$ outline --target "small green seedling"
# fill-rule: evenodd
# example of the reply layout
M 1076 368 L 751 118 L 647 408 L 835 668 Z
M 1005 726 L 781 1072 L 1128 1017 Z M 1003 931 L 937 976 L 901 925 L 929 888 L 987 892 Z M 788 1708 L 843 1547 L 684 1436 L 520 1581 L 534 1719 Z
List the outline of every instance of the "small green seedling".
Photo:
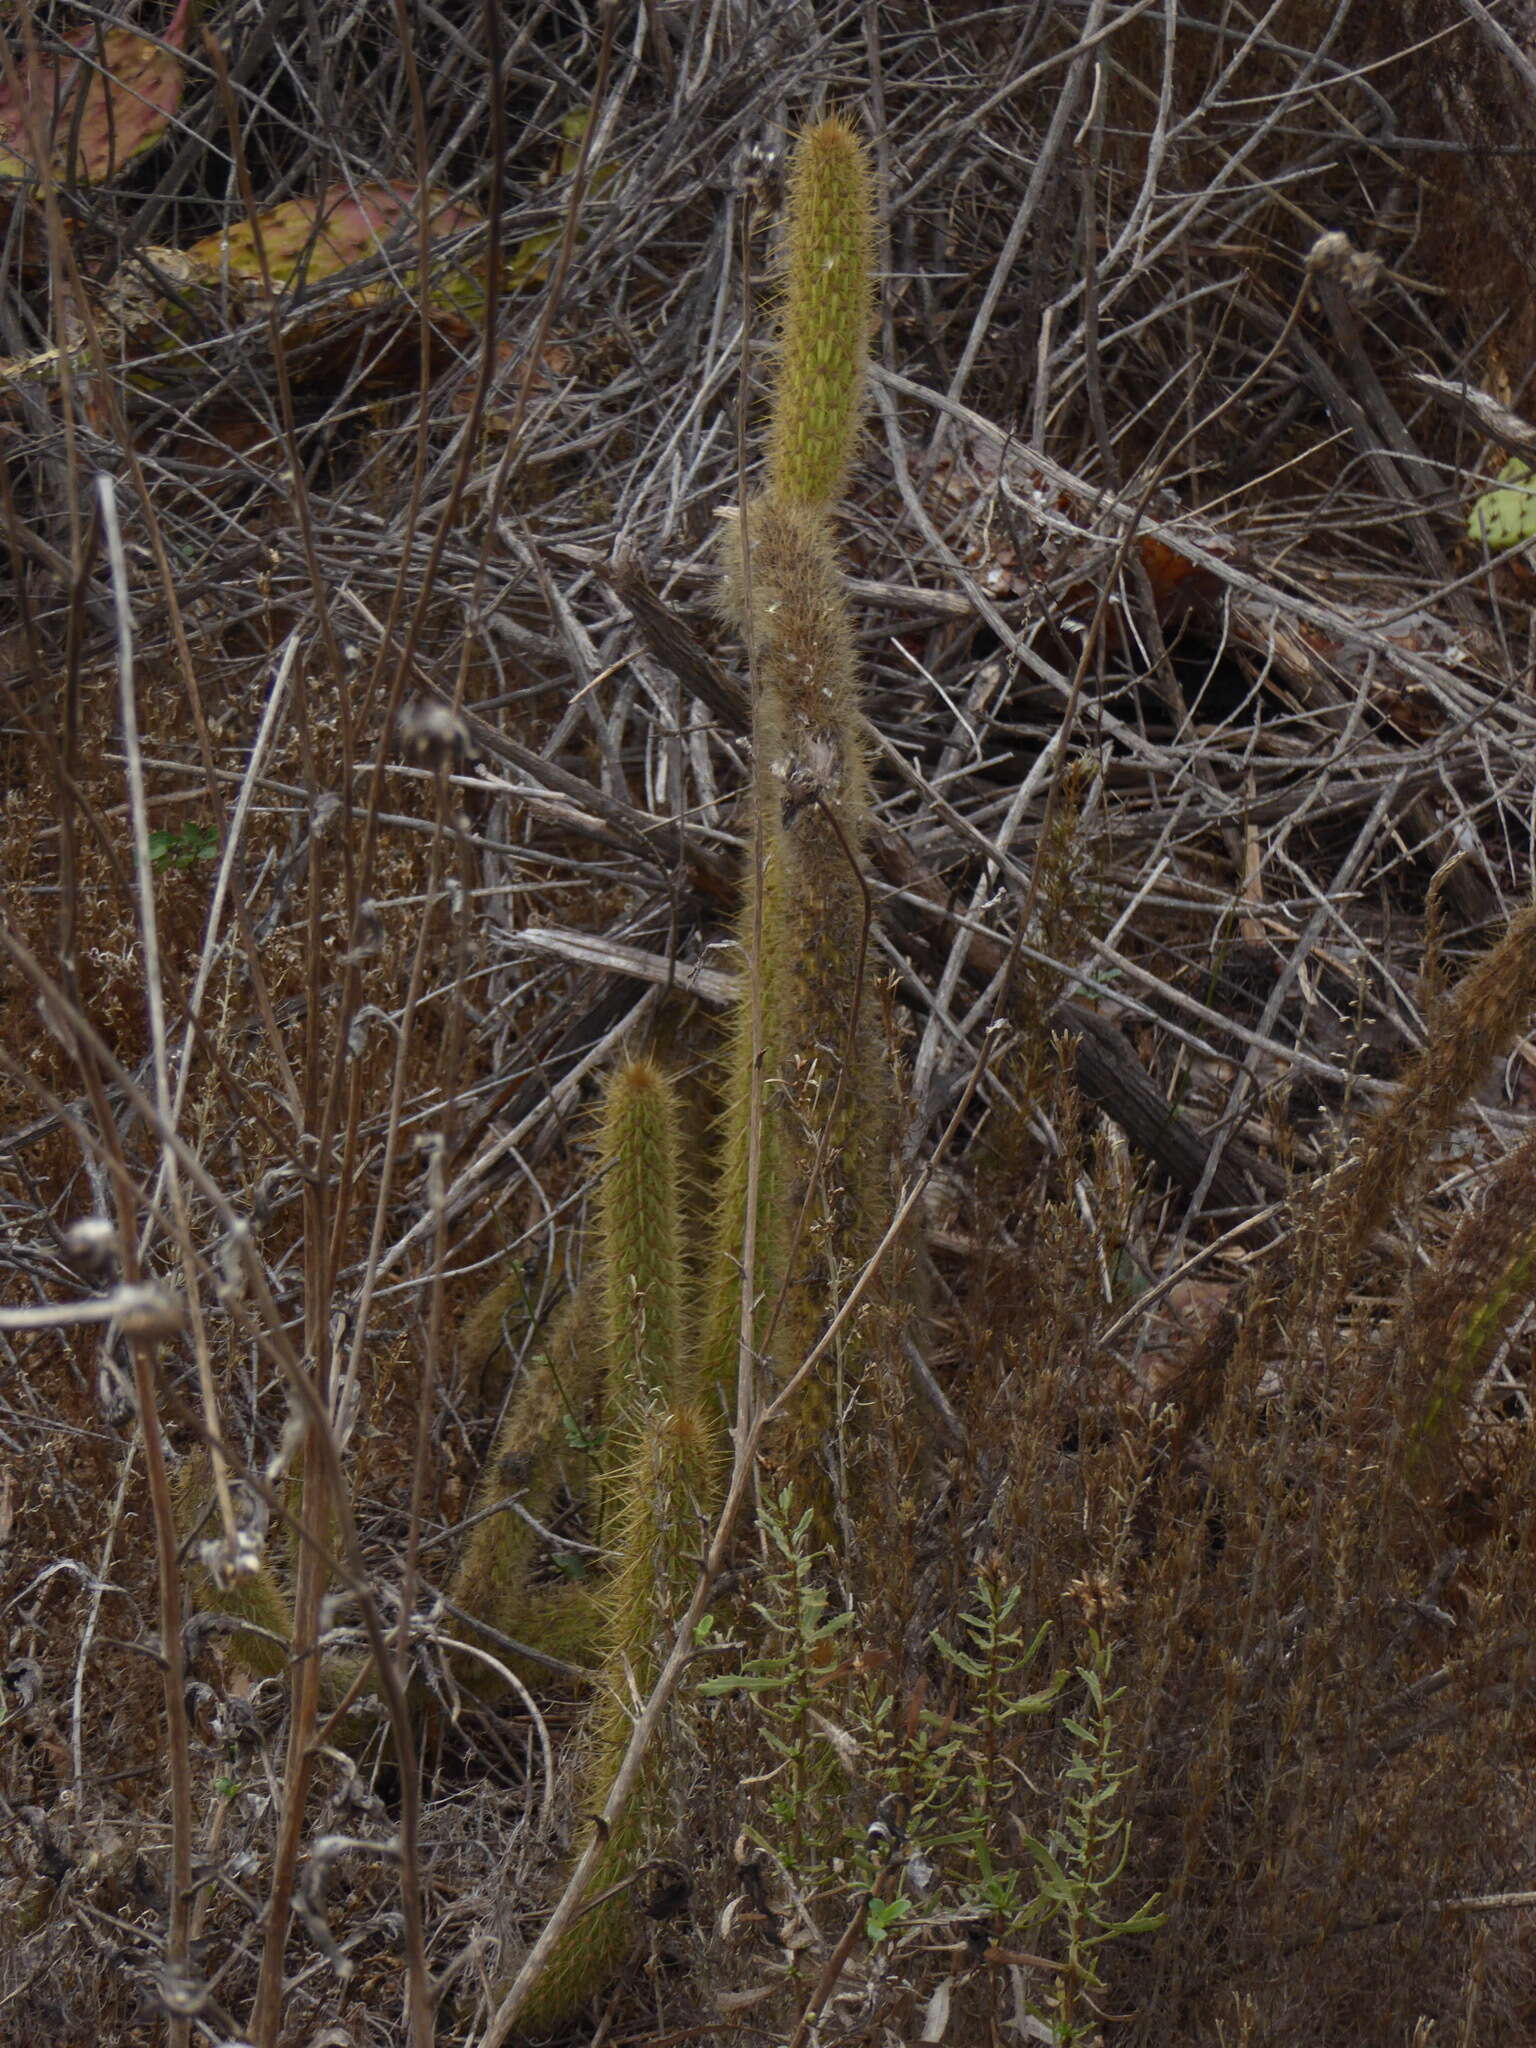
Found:
M 188 821 L 173 830 L 154 830 L 149 833 L 150 860 L 155 869 L 162 872 L 174 868 L 187 869 L 216 858 L 218 853 L 218 835 L 215 828 Z
M 901 1895 L 886 1901 L 871 1895 L 866 1904 L 866 1934 L 871 1944 L 877 1946 L 888 1938 L 900 1925 L 912 1911 L 912 1900 Z

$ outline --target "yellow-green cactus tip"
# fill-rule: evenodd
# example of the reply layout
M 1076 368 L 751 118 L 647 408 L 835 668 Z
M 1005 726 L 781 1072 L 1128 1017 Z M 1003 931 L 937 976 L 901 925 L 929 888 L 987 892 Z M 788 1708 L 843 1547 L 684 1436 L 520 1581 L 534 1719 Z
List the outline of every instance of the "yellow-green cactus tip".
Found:
M 779 499 L 815 506 L 831 506 L 841 494 L 852 455 L 860 414 L 872 307 L 875 228 L 872 178 L 866 146 L 846 119 L 834 115 L 815 124 L 801 138 L 794 153 L 786 195 L 785 306 L 770 428 L 769 489 Z

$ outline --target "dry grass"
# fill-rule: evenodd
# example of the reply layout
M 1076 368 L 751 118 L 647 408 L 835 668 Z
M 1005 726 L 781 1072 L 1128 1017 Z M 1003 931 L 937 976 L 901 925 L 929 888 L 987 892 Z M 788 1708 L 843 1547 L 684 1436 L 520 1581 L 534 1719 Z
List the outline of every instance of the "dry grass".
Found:
M 819 103 L 854 111 L 874 145 L 888 236 L 869 419 L 844 528 L 874 740 L 878 1002 L 900 1078 L 907 1185 L 932 1165 L 892 1340 L 825 1587 L 858 1611 L 814 1698 L 850 1742 L 819 1757 L 794 1903 L 750 1707 L 658 1719 L 681 1754 L 687 1903 L 578 2039 L 937 2040 L 997 2039 L 1051 1984 L 936 1848 L 936 1890 L 892 1865 L 915 1909 L 885 1943 L 863 1939 L 856 1856 L 879 1797 L 912 1777 L 925 1712 L 969 1712 L 931 1633 L 959 1640 L 979 1582 L 1011 1585 L 1065 1668 L 1111 1640 L 1128 1849 L 1119 1908 L 1161 1893 L 1164 1926 L 1108 1944 L 1088 2029 L 1108 2043 L 1522 2043 L 1536 2031 L 1525 1784 L 1533 1694 L 1529 1011 L 1518 948 L 1490 952 L 1531 891 L 1536 775 L 1527 569 L 1467 543 L 1469 502 L 1506 457 L 1422 372 L 1528 410 L 1536 60 L 1505 10 L 1460 0 L 1183 8 L 1120 0 L 989 10 L 695 6 L 275 10 L 236 0 L 207 9 L 229 81 L 195 53 L 173 138 L 104 186 L 62 198 L 68 246 L 12 210 L 0 342 L 14 360 L 50 347 L 58 295 L 239 217 L 244 203 L 388 177 L 474 199 L 521 278 L 481 320 L 322 305 L 286 330 L 247 310 L 165 367 L 147 337 L 0 388 L 9 587 L 0 604 L 0 1664 L 0 2041 L 397 2041 L 486 2042 L 500 1992 L 550 1908 L 572 1819 L 547 1770 L 580 1706 L 569 1684 L 488 1712 L 394 1713 L 394 1735 L 311 1753 L 306 1674 L 252 1685 L 216 1623 L 186 1614 L 167 1486 L 210 1435 L 280 1528 L 300 1422 L 311 1429 L 298 1629 L 399 1644 L 398 1678 L 444 1685 L 442 1590 L 518 1356 L 460 1376 L 450 1330 L 510 1257 L 547 1313 L 580 1267 L 593 1085 L 620 1047 L 660 1042 L 707 1094 L 746 787 L 740 657 L 712 611 L 717 512 L 751 486 L 771 285 L 772 150 Z M 1078 1685 L 998 1739 L 1017 1865 L 1060 1820 Z M 745 1522 L 711 1608 L 729 1636 L 766 1563 Z M 637 560 L 660 609 L 615 594 L 617 559 Z M 582 158 L 561 160 L 561 120 L 592 104 Z M 71 1229 L 97 1216 L 114 1248 L 92 1267 Z M 27 12 L 43 39 L 84 18 L 63 4 Z M 123 1319 L 142 1280 L 174 1308 Z M 1335 229 L 1373 261 L 1312 252 Z

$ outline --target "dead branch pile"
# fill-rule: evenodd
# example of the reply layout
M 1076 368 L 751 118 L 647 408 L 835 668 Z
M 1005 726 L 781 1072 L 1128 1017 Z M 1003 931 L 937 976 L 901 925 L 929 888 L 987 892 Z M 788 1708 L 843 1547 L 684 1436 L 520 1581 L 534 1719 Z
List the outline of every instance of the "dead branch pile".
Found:
M 1468 522 L 1510 457 L 1534 450 L 1536 45 L 1518 10 L 1463 0 L 774 7 L 736 1 L 284 8 L 231 0 L 208 9 L 170 133 L 95 184 L 11 185 L 0 316 L 0 475 L 10 580 L 0 600 L 0 1292 L 0 1607 L 6 1632 L 0 1741 L 0 2040 L 392 2039 L 430 1971 L 441 2041 L 477 2041 L 550 1896 L 563 1692 L 462 1732 L 448 1708 L 413 1787 L 379 1753 L 284 1757 L 284 1685 L 237 1683 L 204 1616 L 189 1628 L 181 1725 L 163 1686 L 151 1395 L 172 1469 L 217 1434 L 277 1521 L 305 1375 L 343 1458 L 357 1528 L 331 1533 L 351 1577 L 324 1625 L 432 1646 L 451 1549 L 516 1360 L 467 1384 L 447 1333 L 509 1258 L 545 1313 L 579 1261 L 592 1078 L 638 1034 L 699 1065 L 733 976 L 749 678 L 714 609 L 718 515 L 753 487 L 784 134 L 820 105 L 850 110 L 874 148 L 887 238 L 867 430 L 845 527 L 879 803 L 873 881 L 883 1009 L 905 1096 L 901 1168 L 917 1174 L 965 1107 L 926 1193 L 908 1388 L 892 1395 L 892 1498 L 854 1513 L 852 1538 L 882 1552 L 858 1632 L 912 1726 L 978 1572 L 1017 1582 L 1031 1620 L 1116 1638 L 1132 1844 L 1124 1894 L 1161 1893 L 1165 1926 L 1112 1947 L 1094 2028 L 1105 2042 L 1527 2041 L 1535 2012 L 1524 1780 L 1532 1685 L 1529 1295 L 1523 1268 L 1470 1385 L 1434 1496 L 1400 1483 L 1424 1328 L 1459 1328 L 1434 1273 L 1492 1269 L 1483 1198 L 1518 1199 L 1536 1063 L 1517 1029 L 1417 1155 L 1410 1193 L 1343 1272 L 1300 1208 L 1433 1036 L 1465 969 L 1531 894 L 1536 785 L 1529 567 Z M 719 1931 L 752 1801 L 702 1758 L 693 1919 L 617 1997 L 622 2038 L 796 2024 L 818 1979 Z M 916 1924 L 838 1968 L 818 2039 L 932 2039 L 1024 2018 L 1029 1967 L 985 1928 Z M 388 187 L 472 208 L 438 241 L 419 206 L 340 275 L 208 300 L 175 258 L 255 211 Z M 6 76 L 97 14 L 61 3 L 24 11 Z M 1023 1829 L 1061 1753 L 1054 1723 L 1017 1755 Z M 1201 1327 L 1227 1306 L 1231 1339 L 1189 1395 Z M 263 1946 L 271 1898 L 293 1895 L 296 1933 Z M 76 1224 L 99 1217 L 116 1250 L 95 1268 Z M 196 1308 L 160 1328 L 161 1288 Z M 434 298 L 445 263 L 478 285 Z

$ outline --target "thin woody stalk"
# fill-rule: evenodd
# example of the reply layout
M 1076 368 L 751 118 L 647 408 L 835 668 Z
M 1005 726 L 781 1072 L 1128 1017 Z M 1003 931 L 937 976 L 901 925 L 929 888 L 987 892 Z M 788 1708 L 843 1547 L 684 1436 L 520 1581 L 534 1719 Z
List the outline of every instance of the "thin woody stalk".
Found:
M 1528 1137 L 1494 1168 L 1477 1209 L 1462 1221 L 1442 1255 L 1414 1277 L 1406 1301 L 1385 1346 L 1401 1433 L 1398 1454 L 1406 1483 L 1419 1498 L 1434 1499 L 1450 1485 L 1457 1427 L 1467 1396 L 1515 1317 L 1530 1302 L 1536 1282 L 1536 1137 Z

